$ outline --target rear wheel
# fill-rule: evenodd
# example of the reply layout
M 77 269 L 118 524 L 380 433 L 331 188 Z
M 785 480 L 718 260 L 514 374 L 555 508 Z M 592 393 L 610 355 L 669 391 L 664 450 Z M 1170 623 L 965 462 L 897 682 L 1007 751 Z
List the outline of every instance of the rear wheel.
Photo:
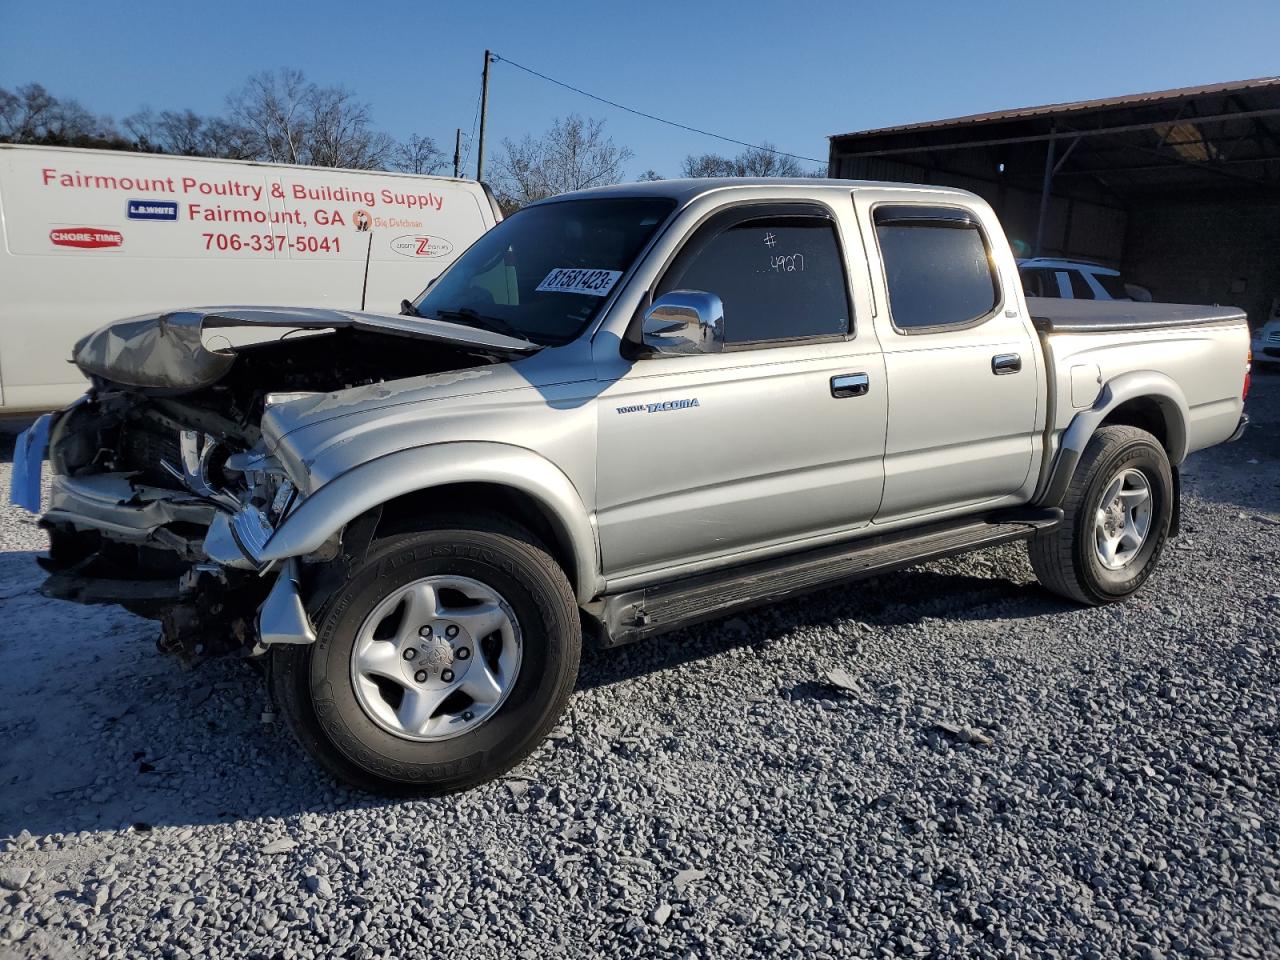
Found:
M 531 534 L 495 519 L 474 518 L 466 522 L 376 541 L 367 559 L 328 600 L 317 618 L 317 642 L 311 646 L 278 648 L 273 653 L 273 688 L 290 727 L 303 747 L 331 774 L 359 788 L 392 793 L 436 793 L 465 788 L 496 776 L 515 765 L 539 743 L 561 714 L 576 680 L 581 640 L 576 604 L 564 573 Z
M 1154 435 L 1134 427 L 1117 425 L 1101 427 L 1089 441 L 1063 502 L 1064 519 L 1053 531 L 1037 535 L 1027 543 L 1032 566 L 1041 583 L 1054 592 L 1084 604 L 1097 605 L 1125 598 L 1139 589 L 1151 574 L 1165 546 L 1174 505 L 1175 490 L 1168 456 Z

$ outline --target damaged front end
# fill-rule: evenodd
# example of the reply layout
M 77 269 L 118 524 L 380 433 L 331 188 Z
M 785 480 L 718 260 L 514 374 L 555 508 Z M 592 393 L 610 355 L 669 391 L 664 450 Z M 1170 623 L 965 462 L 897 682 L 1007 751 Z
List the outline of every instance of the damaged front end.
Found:
M 252 550 L 286 514 L 297 491 L 270 458 L 254 452 L 254 433 L 230 428 L 216 435 L 192 428 L 180 405 L 106 389 L 96 391 L 58 418 L 49 435 L 51 474 L 49 504 L 42 521 L 50 537 L 50 551 L 38 561 L 50 574 L 40 590 L 46 596 L 83 603 L 113 603 L 162 622 L 162 647 L 192 659 L 224 653 L 254 643 L 256 612 L 274 584 L 270 572 L 254 559 Z M 297 632 L 306 636 L 305 617 Z
M 130 320 L 101 330 L 77 345 L 75 359 L 94 384 L 72 407 L 38 421 L 18 442 L 13 483 L 13 502 L 38 510 L 40 464 L 46 445 L 51 471 L 48 508 L 40 521 L 50 537 L 49 554 L 38 561 L 49 574 L 41 589 L 46 596 L 82 603 L 113 603 L 162 623 L 161 648 L 193 661 L 228 652 L 263 653 L 271 644 L 312 642 L 315 638 L 303 601 L 308 580 L 318 579 L 343 550 L 337 539 L 311 555 L 264 563 L 262 549 L 303 497 L 305 478 L 292 478 L 264 443 L 259 424 L 267 408 L 306 396 L 493 363 L 526 349 L 522 342 L 449 324 L 319 310 L 220 309 Z M 275 329 L 266 342 L 208 346 L 209 329 L 234 326 L 289 328 L 288 339 Z

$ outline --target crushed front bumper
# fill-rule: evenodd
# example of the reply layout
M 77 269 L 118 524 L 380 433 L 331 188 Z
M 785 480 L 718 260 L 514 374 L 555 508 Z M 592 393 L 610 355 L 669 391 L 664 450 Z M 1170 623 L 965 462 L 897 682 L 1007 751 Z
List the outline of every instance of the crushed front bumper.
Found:
M 312 644 L 316 636 L 302 599 L 300 563 L 293 557 L 268 565 L 259 556 L 275 529 L 264 511 L 251 503 L 234 510 L 230 495 L 216 503 L 193 492 L 143 484 L 130 472 L 66 475 L 55 471 L 49 479 L 48 505 L 40 524 L 50 531 L 53 550 L 39 561 L 49 574 L 40 591 L 47 597 L 88 604 L 113 603 L 165 622 L 165 633 L 197 638 L 190 644 L 174 643 L 170 647 L 199 655 L 208 651 L 215 632 L 242 636 L 245 651 L 259 655 L 275 644 Z M 34 513 L 41 512 L 42 469 L 55 416 L 46 415 L 18 438 L 10 494 L 12 502 Z M 145 572 L 128 558 L 160 552 L 164 572 Z
M 49 507 L 44 519 L 50 523 L 65 523 L 78 528 L 99 530 L 118 540 L 139 543 L 158 541 L 161 545 L 170 546 L 171 542 L 158 533 L 168 524 L 189 523 L 208 528 L 218 511 L 215 506 L 200 498 L 175 491 L 133 484 L 127 474 L 104 473 L 75 478 L 57 474 L 51 478 Z

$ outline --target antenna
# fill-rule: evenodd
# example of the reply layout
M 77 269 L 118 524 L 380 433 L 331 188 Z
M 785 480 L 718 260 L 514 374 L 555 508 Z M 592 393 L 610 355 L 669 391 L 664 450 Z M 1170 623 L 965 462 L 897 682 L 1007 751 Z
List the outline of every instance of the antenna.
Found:
M 364 268 L 364 274 L 361 293 L 360 310 L 364 311 L 366 307 L 367 284 L 368 280 L 373 234 L 372 226 L 370 226 L 369 235 Z

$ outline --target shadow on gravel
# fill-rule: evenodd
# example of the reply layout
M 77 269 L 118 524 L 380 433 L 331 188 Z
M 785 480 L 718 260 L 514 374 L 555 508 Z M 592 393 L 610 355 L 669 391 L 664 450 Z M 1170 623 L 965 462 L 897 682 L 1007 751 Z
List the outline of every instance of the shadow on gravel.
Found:
M 904 571 L 834 587 L 792 600 L 768 605 L 661 636 L 627 647 L 606 650 L 590 644 L 584 651 L 578 689 L 595 689 L 678 666 L 734 648 L 754 646 L 789 630 L 805 628 L 838 629 L 841 622 L 855 621 L 871 628 L 901 626 L 932 617 L 950 620 L 1012 620 L 1046 615 L 1072 608 L 1071 604 L 1046 592 L 1038 583 L 1019 584 L 1000 577 L 989 578 L 922 569 Z
M 242 661 L 216 660 L 190 670 L 154 651 L 155 625 L 111 608 L 53 603 L 34 594 L 42 575 L 31 552 L 0 554 L 0 836 L 26 829 L 37 835 L 138 826 L 134 829 L 291 817 L 308 812 L 379 808 L 404 802 L 341 789 L 304 757 L 281 724 L 263 725 L 259 716 L 266 702 L 262 678 Z M 840 628 L 853 621 L 872 627 L 911 623 L 928 616 L 952 619 L 1033 617 L 1062 607 L 1041 591 L 999 578 L 913 570 L 828 590 L 616 650 L 585 649 L 579 689 L 601 688 L 742 646 L 771 642 L 797 628 Z M 791 698 L 827 695 L 816 690 L 791 690 Z

